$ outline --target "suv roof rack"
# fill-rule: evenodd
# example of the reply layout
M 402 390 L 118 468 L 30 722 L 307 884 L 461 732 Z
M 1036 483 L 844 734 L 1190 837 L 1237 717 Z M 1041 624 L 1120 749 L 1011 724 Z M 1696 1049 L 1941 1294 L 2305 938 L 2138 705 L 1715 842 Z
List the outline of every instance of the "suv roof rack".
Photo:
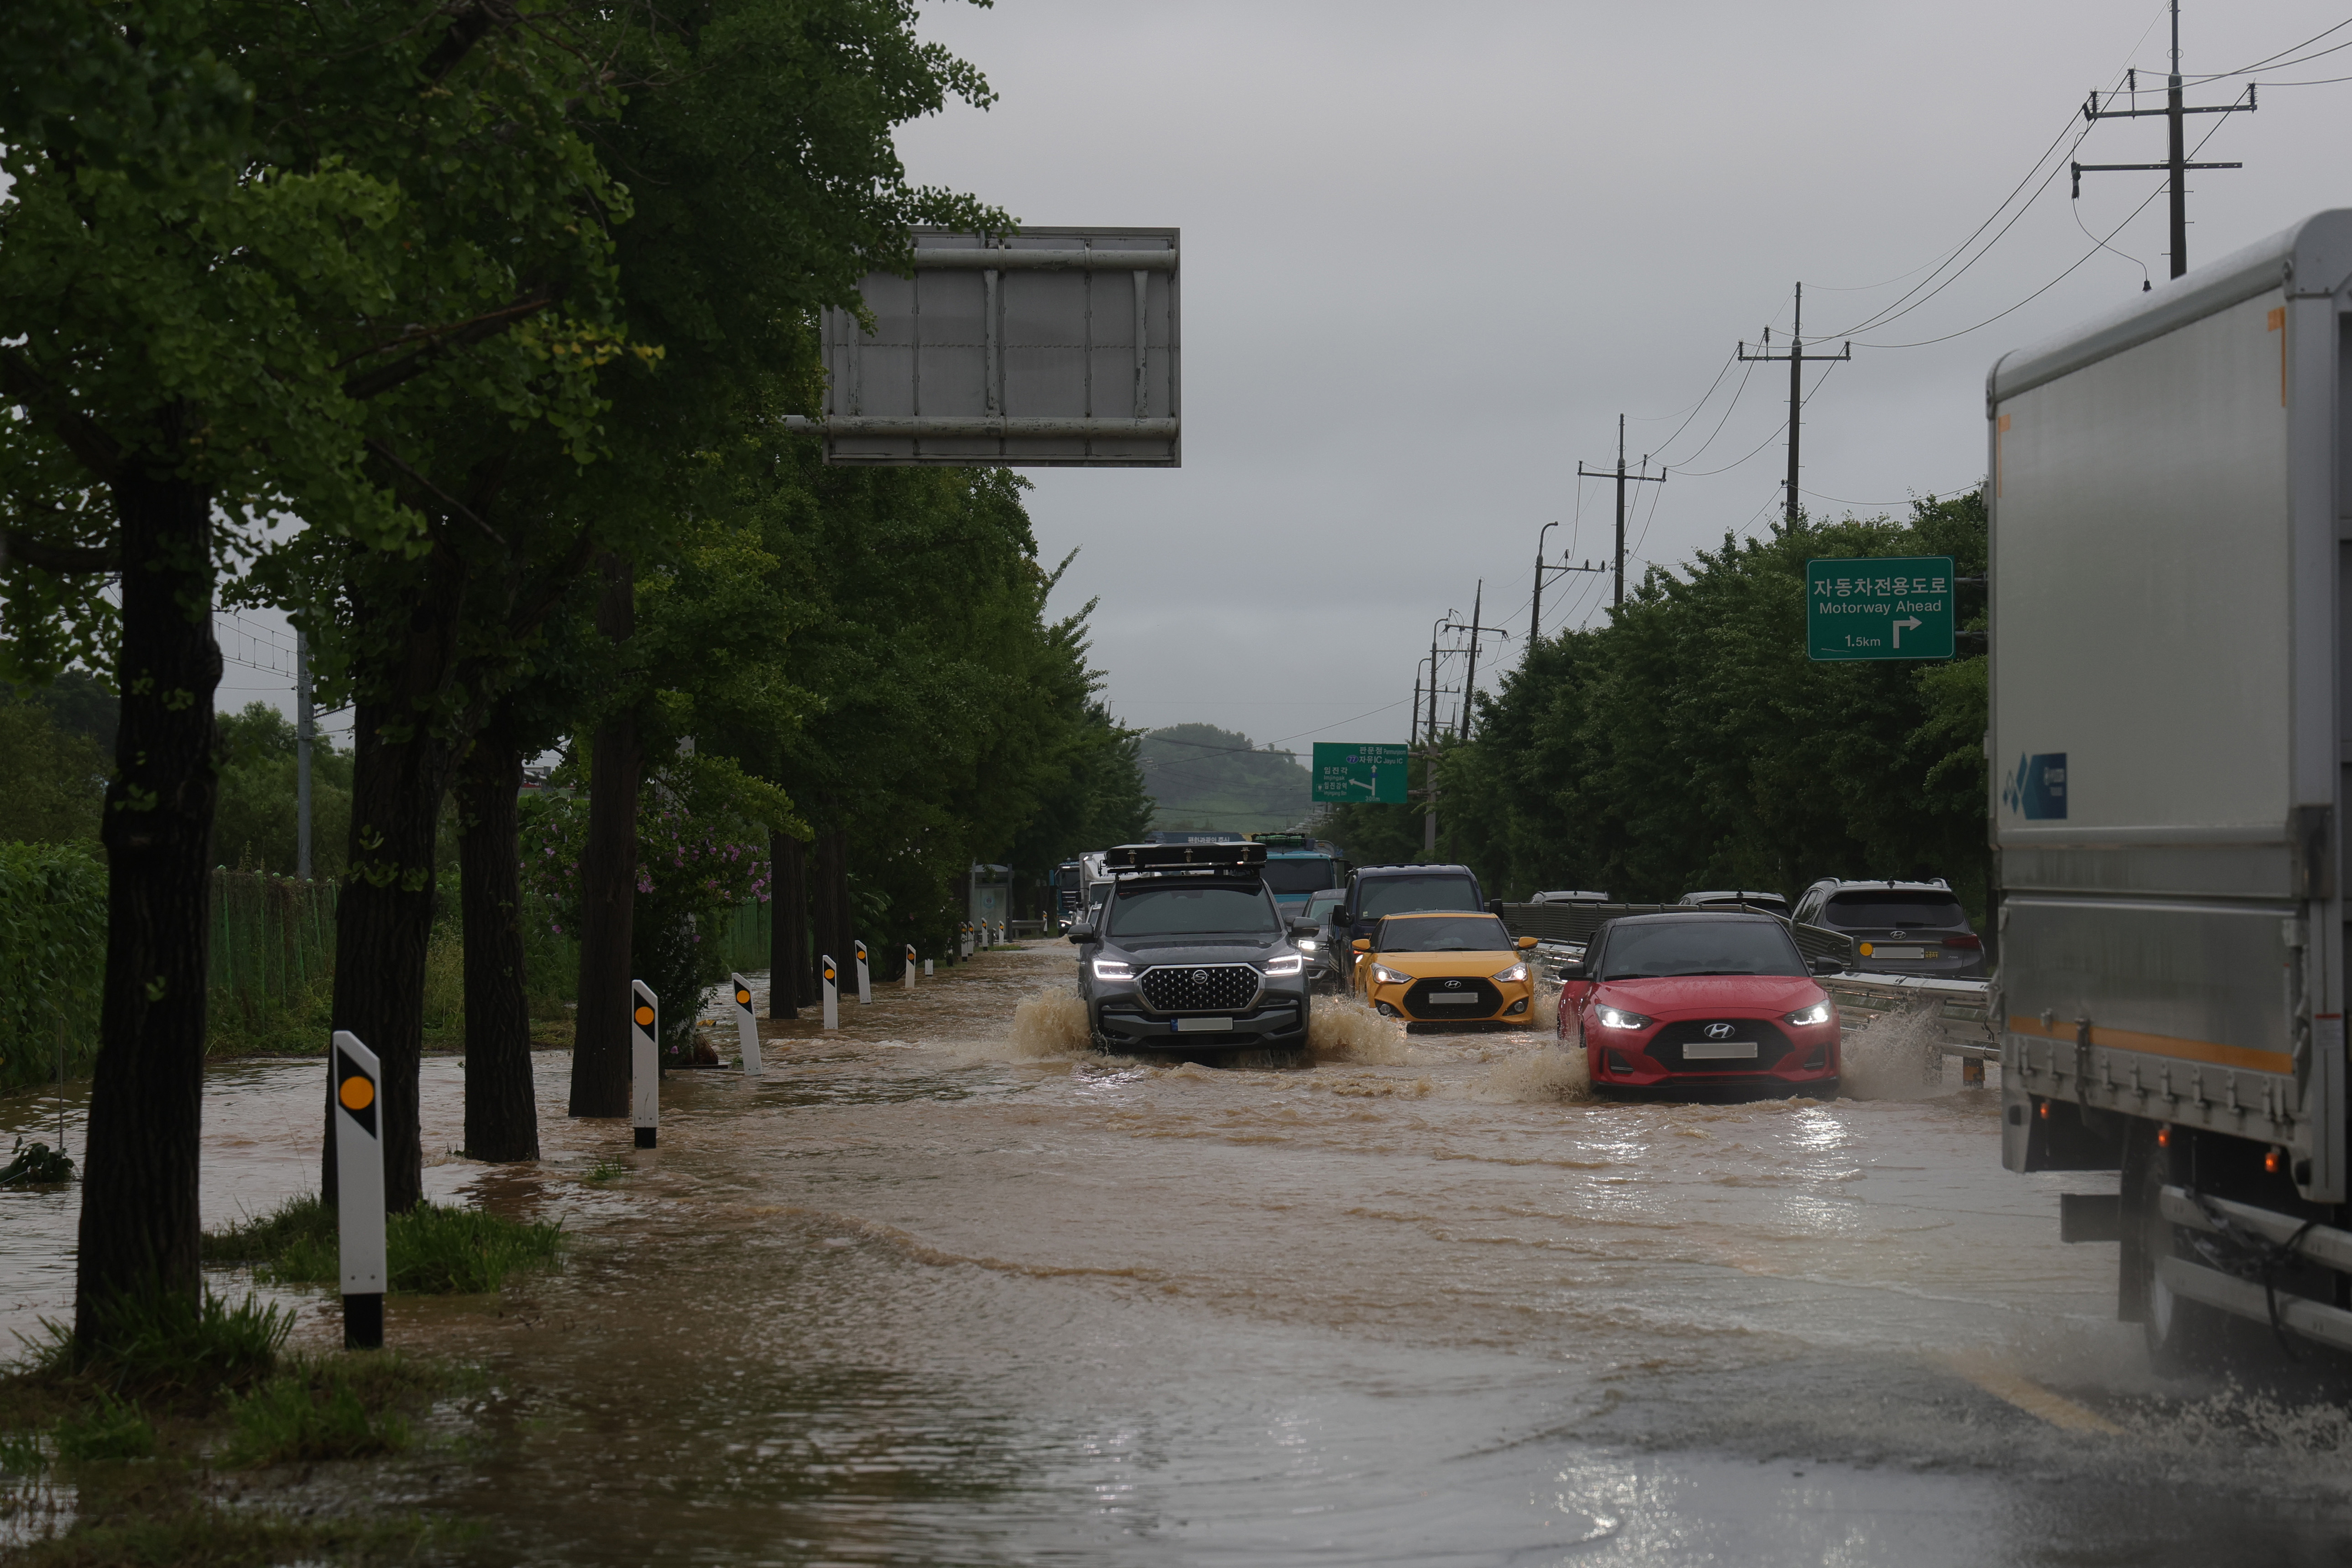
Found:
M 1153 843 L 1119 845 L 1104 852 L 1105 870 L 1116 874 L 1161 871 L 1239 870 L 1261 868 L 1267 855 L 1265 844 L 1244 841 L 1172 844 Z

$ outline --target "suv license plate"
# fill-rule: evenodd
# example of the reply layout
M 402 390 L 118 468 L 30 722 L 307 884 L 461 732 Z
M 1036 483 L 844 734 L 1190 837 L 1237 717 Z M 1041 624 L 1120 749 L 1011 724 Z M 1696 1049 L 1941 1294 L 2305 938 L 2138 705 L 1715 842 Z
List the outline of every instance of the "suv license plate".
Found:
M 1754 1060 L 1758 1055 L 1758 1044 L 1754 1041 L 1690 1041 L 1684 1044 L 1682 1053 L 1685 1060 Z
M 1874 944 L 1872 956 L 1889 959 L 1916 959 L 1937 956 L 1923 947 L 1910 946 L 1897 946 Z
M 1234 1021 L 1229 1017 L 1211 1018 L 1180 1018 L 1172 1021 L 1176 1032 L 1201 1032 L 1231 1031 Z

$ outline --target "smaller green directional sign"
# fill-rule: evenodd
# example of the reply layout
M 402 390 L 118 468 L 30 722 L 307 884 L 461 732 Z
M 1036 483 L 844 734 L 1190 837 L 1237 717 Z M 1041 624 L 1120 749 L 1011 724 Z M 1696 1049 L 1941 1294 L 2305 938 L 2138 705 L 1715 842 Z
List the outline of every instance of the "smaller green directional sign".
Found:
M 1316 742 L 1313 747 L 1313 800 L 1317 802 L 1351 802 L 1405 803 L 1408 798 L 1406 771 L 1409 749 L 1406 746 Z
M 1807 561 L 1806 618 L 1809 656 L 1814 661 L 1951 659 L 1955 647 L 1955 580 L 1951 557 L 1927 558 L 1859 558 Z

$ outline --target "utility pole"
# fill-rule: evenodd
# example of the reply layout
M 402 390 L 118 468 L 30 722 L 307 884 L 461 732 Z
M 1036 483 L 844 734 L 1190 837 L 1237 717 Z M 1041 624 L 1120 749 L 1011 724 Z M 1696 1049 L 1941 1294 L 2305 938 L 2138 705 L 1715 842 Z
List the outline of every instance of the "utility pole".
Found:
M 312 808 L 311 768 L 315 723 L 311 675 L 306 635 L 297 631 L 297 710 L 298 876 L 307 882 L 312 875 Z
M 1617 459 L 1613 474 L 1616 484 L 1616 511 L 1613 606 L 1622 607 L 1626 543 L 1626 486 L 1629 481 L 1664 483 L 1665 478 L 1664 469 L 1658 476 L 1646 475 L 1647 455 L 1643 455 L 1640 473 L 1628 475 L 1625 456 L 1625 416 L 1621 413 Z M 1587 469 L 1580 462 L 1578 472 L 1580 477 L 1612 477 L 1611 472 Z
M 1569 564 L 1564 558 L 1559 565 L 1547 565 L 1543 559 L 1544 539 L 1549 529 L 1558 526 L 1557 520 L 1545 524 L 1539 533 L 1536 560 L 1535 587 L 1531 610 L 1528 645 L 1530 651 L 1540 635 L 1541 597 L 1547 573 L 1562 574 L 1583 572 L 1605 572 L 1610 569 L 1605 566 L 1596 567 L 1588 560 L 1581 565 Z
M 1468 653 L 1468 661 L 1463 705 L 1458 716 L 1457 739 L 1466 740 L 1470 713 L 1475 698 L 1475 666 L 1478 651 L 1480 616 L 1483 598 L 1483 580 L 1478 580 L 1474 595 L 1474 612 Z
M 2185 150 L 2185 115 L 2256 110 L 2255 85 L 2249 83 L 2242 101 L 2215 106 L 2185 107 L 2180 63 L 2179 2 L 2170 0 L 2171 43 L 2166 108 L 2159 110 L 2137 108 L 2137 71 L 2127 72 L 2127 92 L 2134 107 L 2120 110 L 2100 108 L 2096 90 L 2091 93 L 2083 111 L 2087 122 L 2110 118 L 2129 118 L 2163 115 L 2168 121 L 2168 156 L 2164 163 L 2073 164 L 2073 194 L 2079 200 L 2081 174 L 2085 172 L 2166 171 L 2169 178 L 2169 277 L 2179 278 L 2187 272 L 2185 174 L 2189 171 L 2242 168 L 2241 162 L 2188 163 Z
M 1850 340 L 1835 354 L 1806 354 L 1801 339 L 1801 281 L 1795 286 L 1795 316 L 1788 351 L 1778 355 L 1769 351 L 1769 328 L 1765 329 L 1763 349 L 1752 356 L 1746 351 L 1744 340 L 1738 345 L 1738 359 L 1744 361 L 1774 362 L 1785 360 L 1790 364 L 1790 382 L 1788 427 L 1788 460 L 1785 516 L 1788 525 L 1793 528 L 1800 518 L 1800 434 L 1802 401 L 1801 374 L 1804 364 L 1851 360 Z

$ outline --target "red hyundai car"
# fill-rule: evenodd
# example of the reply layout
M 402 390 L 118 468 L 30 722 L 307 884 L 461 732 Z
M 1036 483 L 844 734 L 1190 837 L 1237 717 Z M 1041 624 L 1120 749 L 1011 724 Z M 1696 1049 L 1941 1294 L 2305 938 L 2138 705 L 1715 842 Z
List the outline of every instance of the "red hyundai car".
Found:
M 1558 1027 L 1563 1044 L 1585 1049 L 1595 1089 L 1835 1095 L 1842 1069 L 1837 1009 L 1782 922 L 1769 915 L 1694 912 L 1619 918 L 1601 926 L 1580 964 L 1565 968 Z M 1818 972 L 1834 972 L 1838 965 L 1822 959 Z

